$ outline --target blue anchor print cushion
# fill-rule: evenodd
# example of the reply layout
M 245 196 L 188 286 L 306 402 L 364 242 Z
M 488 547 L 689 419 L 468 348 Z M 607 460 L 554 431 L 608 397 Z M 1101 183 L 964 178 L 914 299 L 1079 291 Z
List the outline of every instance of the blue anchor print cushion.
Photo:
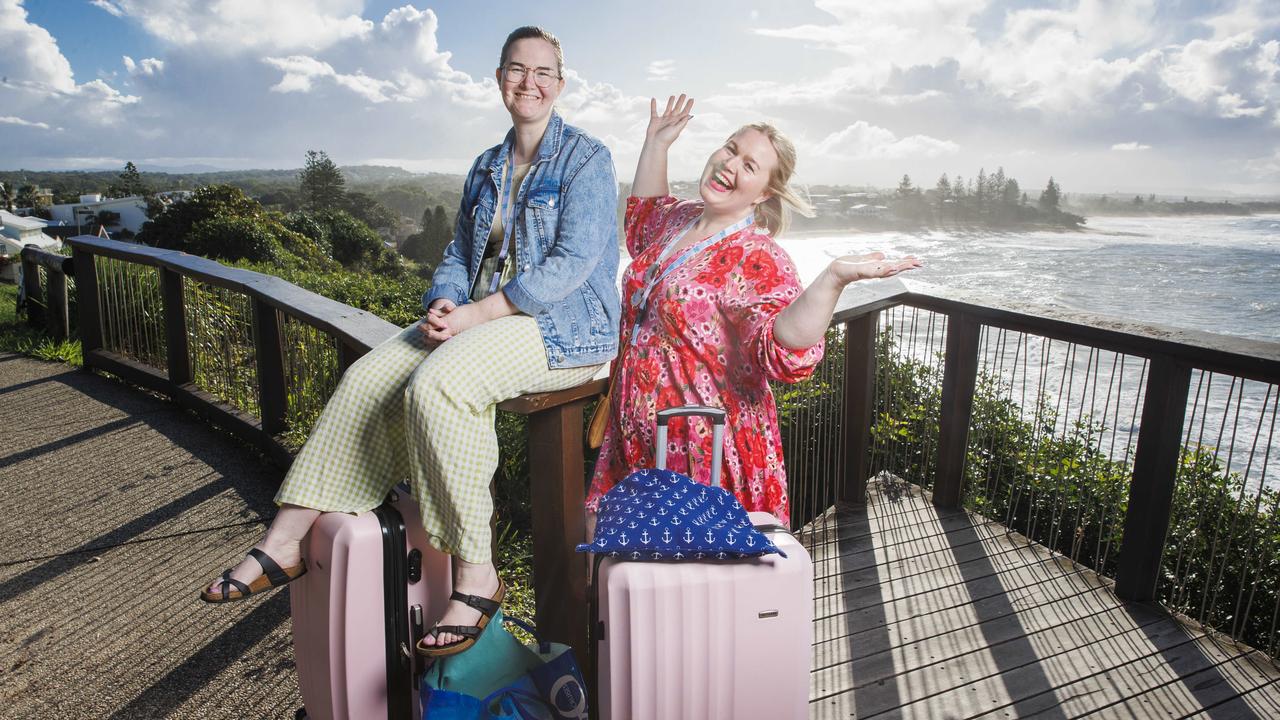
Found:
M 745 558 L 775 553 L 785 556 L 767 536 L 754 528 L 745 509 L 728 490 L 700 484 L 681 474 L 666 469 L 646 469 L 632 473 L 609 490 L 601 499 L 593 542 L 576 546 L 579 552 L 592 552 L 630 560 L 688 560 Z

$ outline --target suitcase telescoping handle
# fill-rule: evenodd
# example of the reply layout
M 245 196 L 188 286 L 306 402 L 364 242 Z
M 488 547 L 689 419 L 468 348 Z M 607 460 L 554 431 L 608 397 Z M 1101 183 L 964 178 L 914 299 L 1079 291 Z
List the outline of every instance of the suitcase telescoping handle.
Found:
M 671 417 L 698 416 L 710 417 L 713 424 L 713 444 L 711 478 L 711 485 L 719 488 L 723 453 L 723 437 L 726 420 L 726 414 L 723 409 L 693 405 L 686 405 L 660 410 L 657 414 L 656 463 L 658 469 L 665 469 L 667 448 L 667 425 Z

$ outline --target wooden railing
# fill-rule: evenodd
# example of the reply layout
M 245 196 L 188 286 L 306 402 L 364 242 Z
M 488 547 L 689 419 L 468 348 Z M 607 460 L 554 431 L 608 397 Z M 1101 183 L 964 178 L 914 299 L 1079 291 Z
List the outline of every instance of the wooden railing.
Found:
M 936 421 L 936 458 L 931 458 L 933 502 L 956 508 L 962 501 L 982 337 L 999 329 L 1143 358 L 1145 383 L 1115 590 L 1125 600 L 1154 599 L 1183 442 L 1184 418 L 1193 370 L 1280 385 L 1280 345 L 1050 310 L 1011 307 L 986 299 L 936 290 L 914 291 L 896 280 L 848 288 L 833 321 L 843 339 L 840 446 L 830 495 L 835 502 L 863 503 L 876 441 L 873 432 L 878 364 L 876 348 L 884 314 L 907 306 L 945 318 L 946 332 L 940 355 L 942 388 Z M 310 293 L 271 276 L 228 268 L 212 261 L 175 252 L 81 236 L 72 240 L 85 364 L 162 392 L 287 462 L 289 456 L 277 437 L 285 424 L 287 398 L 281 332 L 283 322 L 301 322 L 331 337 L 338 347 L 339 370 L 399 329 L 375 316 Z M 570 643 L 586 658 L 586 560 L 572 550 L 584 537 L 582 506 L 584 496 L 582 410 L 602 388 L 601 381 L 572 390 L 520 398 L 500 405 L 501 409 L 530 415 L 529 453 L 534 517 L 534 579 L 538 622 L 547 637 Z M 194 384 L 183 284 L 194 282 L 222 288 L 249 300 L 260 414 L 253 416 Z M 158 367 L 104 345 L 104 334 L 114 309 L 104 304 L 103 284 L 113 281 L 101 265 L 111 259 L 155 270 L 163 329 L 165 367 Z
M 286 467 L 291 457 L 278 436 L 285 430 L 289 385 L 286 379 L 282 326 L 288 319 L 308 326 L 333 339 L 339 370 L 344 370 L 364 353 L 399 331 L 398 327 L 374 315 L 312 293 L 270 275 L 227 267 L 212 260 L 175 251 L 92 237 L 71 238 L 85 368 L 107 371 L 166 395 L 258 447 Z M 253 349 L 241 359 L 252 367 L 259 412 L 254 416 L 195 383 L 185 288 L 191 282 L 225 290 L 248 301 Z M 112 318 L 121 317 L 121 325 L 130 325 L 125 308 L 106 302 L 108 285 L 120 290 L 119 295 L 139 304 L 144 317 L 128 332 L 148 334 L 136 327 L 153 321 L 156 325 L 153 340 L 164 348 L 164 365 L 160 368 L 107 343 Z M 144 277 L 121 277 L 98 266 L 111 259 L 155 271 Z M 149 307 L 147 298 L 158 299 L 158 306 Z
M 71 238 L 85 367 L 109 372 L 169 397 L 256 446 L 285 467 L 292 457 L 281 437 L 292 391 L 284 370 L 286 349 L 281 337 L 284 322 L 300 322 L 324 334 L 336 344 L 340 371 L 401 329 L 373 315 L 310 292 L 272 276 L 227 267 L 210 260 L 174 251 L 91 237 Z M 499 409 L 529 416 L 529 458 L 534 539 L 533 575 L 537 624 L 545 638 L 571 644 L 586 658 L 586 559 L 572 550 L 584 538 L 583 408 L 603 391 L 603 380 L 595 380 L 571 390 L 523 396 L 501 404 Z M 241 360 L 253 365 L 260 414 L 256 416 L 196 384 L 185 285 L 207 284 L 247 298 L 251 314 L 252 348 Z M 126 353 L 107 342 L 111 324 L 130 325 L 123 308 L 111 306 L 113 299 L 146 305 L 148 297 L 158 298 L 158 307 L 150 308 L 163 330 L 164 366 L 151 365 L 137 356 L 161 357 L 161 353 Z M 111 259 L 156 271 L 153 279 L 119 278 L 122 270 L 102 266 Z M 156 293 L 134 287 L 138 282 L 157 282 Z M 123 288 L 112 296 L 102 290 L 113 282 Z
M 49 252 L 34 246 L 26 246 L 20 253 L 23 289 L 26 300 L 28 324 L 34 327 L 42 327 L 54 339 L 64 339 L 70 337 L 71 331 L 67 275 L 72 272 L 72 259 L 64 255 Z M 46 282 L 40 282 L 42 273 Z
M 941 314 L 947 319 L 935 475 L 932 489 L 933 503 L 945 507 L 961 506 L 968 440 L 978 368 L 980 335 L 984 329 L 1004 329 L 1141 358 L 1149 362 L 1127 506 L 1116 589 L 1121 599 L 1153 600 L 1168 528 L 1179 459 L 1183 446 L 1184 420 L 1193 369 L 1274 385 L 1280 384 L 1280 344 L 1039 308 L 1034 313 L 959 293 L 910 291 L 904 283 L 871 291 L 853 288 L 844 296 L 834 322 L 844 324 L 847 341 L 845 391 L 850 435 L 847 447 L 845 485 L 838 497 L 856 503 L 864 497 L 871 423 L 872 392 L 877 365 L 874 353 L 878 312 L 901 304 Z

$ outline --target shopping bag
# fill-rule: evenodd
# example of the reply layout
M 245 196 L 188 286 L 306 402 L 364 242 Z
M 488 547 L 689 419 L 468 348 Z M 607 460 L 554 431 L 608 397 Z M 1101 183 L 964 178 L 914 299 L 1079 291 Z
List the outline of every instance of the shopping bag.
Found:
M 470 696 L 481 699 L 510 684 L 541 664 L 539 657 L 503 628 L 504 616 L 500 609 L 493 617 L 488 628 L 482 632 L 473 646 L 462 652 L 438 658 L 425 670 L 422 682 L 423 686 Z
M 499 611 L 490 623 L 497 626 L 488 628 L 471 648 L 458 654 L 439 658 L 424 672 L 420 691 L 424 720 L 583 720 L 587 718 L 586 697 L 581 672 L 568 645 L 539 641 L 535 629 L 524 621 L 504 616 Z M 505 624 L 512 624 L 522 628 L 536 639 L 534 645 L 526 646 L 505 630 Z

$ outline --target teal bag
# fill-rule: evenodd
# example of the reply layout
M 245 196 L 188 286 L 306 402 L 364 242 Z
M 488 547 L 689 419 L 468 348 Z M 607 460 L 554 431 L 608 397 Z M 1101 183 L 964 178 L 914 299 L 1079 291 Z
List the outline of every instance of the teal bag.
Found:
M 562 644 L 538 641 L 536 646 L 526 646 L 505 630 L 505 622 L 522 628 L 537 639 L 536 631 L 528 624 L 515 618 L 504 617 L 499 610 L 474 646 L 458 654 L 439 658 L 423 673 L 420 691 L 424 720 L 587 720 L 587 710 L 583 680 L 570 648 Z
M 482 698 L 514 682 L 541 663 L 537 655 L 503 628 L 505 618 L 500 609 L 471 648 L 457 654 L 438 658 L 424 671 L 422 686 Z

